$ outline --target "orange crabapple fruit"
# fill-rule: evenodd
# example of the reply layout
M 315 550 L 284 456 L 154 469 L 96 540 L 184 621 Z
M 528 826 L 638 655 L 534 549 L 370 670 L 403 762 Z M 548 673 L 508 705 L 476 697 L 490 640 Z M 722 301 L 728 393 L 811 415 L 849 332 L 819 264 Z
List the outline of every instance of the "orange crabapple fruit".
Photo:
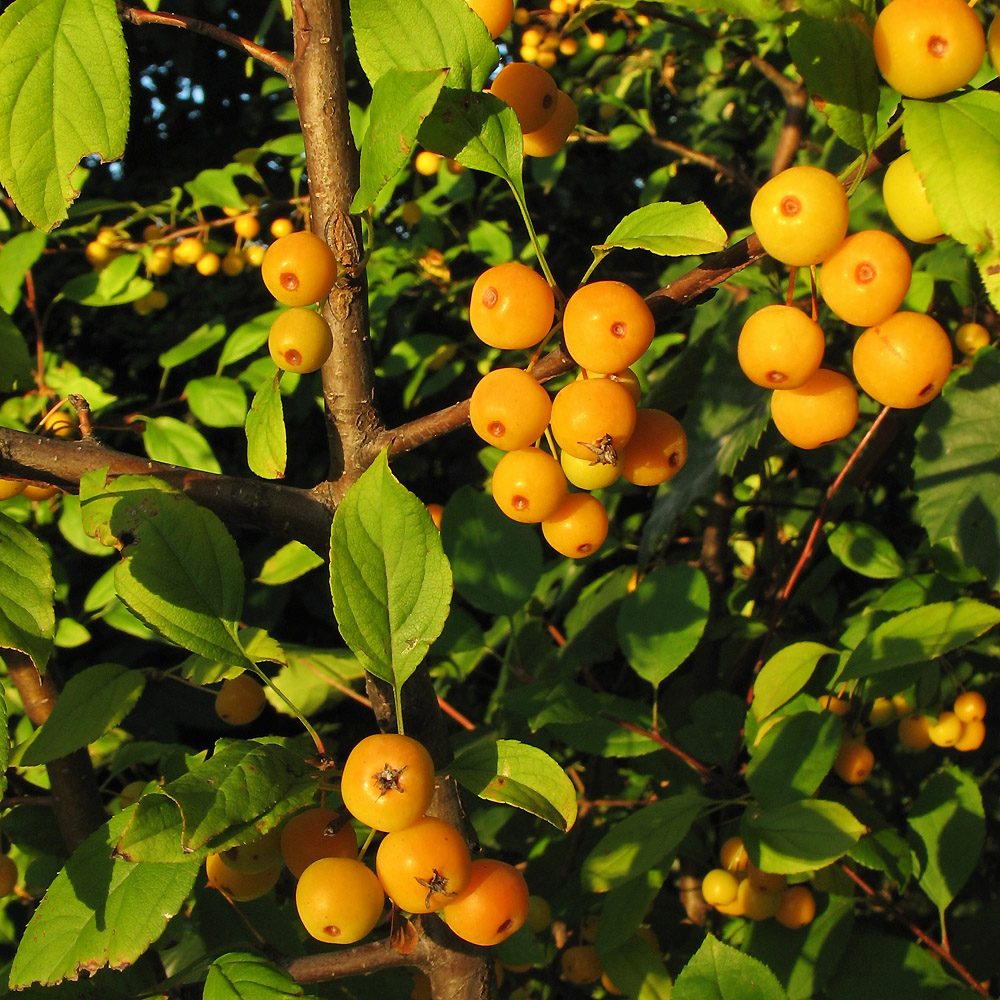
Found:
M 473 331 L 480 340 L 489 346 L 501 349 L 522 349 L 536 346 L 550 331 L 554 316 L 555 302 L 552 290 L 543 277 L 531 268 L 518 262 L 508 262 L 487 269 L 476 280 L 471 294 L 469 317 Z
M 230 725 L 239 726 L 248 724 L 257 718 L 262 712 L 266 702 L 264 689 L 250 673 L 244 672 L 234 677 L 224 680 L 215 698 L 215 711 L 219 718 Z
M 514 0 L 467 0 L 469 6 L 480 18 L 484 23 L 492 38 L 497 38 L 505 30 L 512 20 L 514 12 Z
M 846 716 L 849 712 L 851 707 L 849 699 L 844 699 L 834 695 L 825 694 L 818 697 L 817 701 L 822 709 L 833 713 L 841 717 Z
M 563 978 L 572 984 L 580 985 L 597 981 L 601 976 L 604 970 L 595 945 L 591 944 L 579 944 L 566 947 L 560 957 L 560 966 Z
M 747 870 L 749 863 L 749 858 L 741 837 L 734 835 L 727 839 L 720 848 L 719 858 L 721 867 L 727 871 L 739 873 Z
M 771 397 L 771 414 L 776 428 L 783 437 L 798 448 L 813 449 L 843 438 L 852 431 L 857 422 L 859 411 L 858 393 L 852 381 L 841 373 L 821 368 L 802 385 L 794 389 L 773 391 Z
M 622 384 L 606 378 L 590 378 L 572 381 L 558 391 L 552 401 L 550 423 L 553 436 L 561 449 L 580 459 L 596 459 L 609 464 L 614 464 L 633 432 L 636 424 L 636 407 L 630 392 Z
M 282 865 L 280 859 L 270 867 L 259 872 L 251 873 L 237 871 L 226 864 L 219 854 L 209 854 L 206 859 L 206 873 L 209 885 L 221 891 L 235 901 L 244 902 L 260 898 L 272 889 L 280 876 Z
M 815 916 L 816 909 L 815 898 L 809 887 L 802 885 L 796 885 L 786 888 L 782 894 L 780 904 L 774 916 L 778 923 L 789 929 L 798 929 L 811 923 Z
M 0 478 L 0 501 L 10 499 L 21 494 L 27 485 L 26 481 L 10 478 Z
M 959 324 L 954 333 L 955 345 L 963 355 L 972 356 L 980 349 L 989 345 L 992 339 L 989 329 L 979 323 L 973 322 Z
M 313 862 L 325 857 L 342 857 L 355 858 L 357 854 L 357 836 L 347 817 L 325 807 L 313 807 L 296 814 L 286 821 L 281 829 L 280 838 L 281 855 L 286 867 L 296 879 Z
M 625 283 L 613 280 L 591 282 L 575 291 L 567 301 L 563 317 L 563 337 L 567 351 L 576 363 L 589 372 L 608 374 L 622 371 L 639 359 L 652 342 L 655 326 L 653 315 L 641 295 Z
M 956 697 L 953 706 L 953 710 L 956 716 L 964 723 L 972 721 L 980 721 L 985 718 L 987 706 L 985 698 L 978 691 L 966 691 Z
M 563 502 L 551 516 L 541 522 L 542 534 L 546 541 L 555 551 L 569 558 L 583 558 L 597 551 L 606 539 L 608 531 L 608 517 L 604 505 L 588 492 L 568 494 Z
M 852 325 L 867 327 L 875 325 L 892 315 L 903 302 L 910 284 L 912 265 L 909 255 L 902 243 L 889 233 L 874 228 L 849 235 L 822 264 L 819 274 L 819 289 L 826 304 L 839 318 Z
M 434 912 L 450 902 L 468 884 L 471 868 L 471 857 L 464 838 L 454 826 L 439 818 L 424 816 L 406 828 L 386 835 L 379 846 L 376 858 L 376 873 L 388 897 L 402 910 L 414 914 Z
M 930 727 L 930 720 L 924 714 L 909 714 L 900 718 L 898 725 L 898 738 L 901 745 L 907 749 L 918 751 L 927 749 L 932 743 L 929 733 Z
M 511 865 L 497 859 L 477 859 L 472 862 L 469 880 L 465 888 L 440 911 L 445 922 L 456 935 L 469 943 L 481 946 L 497 945 L 521 928 L 527 918 L 529 891 L 521 871 Z
M 951 342 L 946 332 L 932 317 L 919 313 L 902 311 L 894 314 L 883 322 L 864 331 L 855 343 L 852 359 L 854 374 L 858 383 L 867 394 L 883 405 L 905 409 L 921 406 L 935 398 L 940 392 L 952 369 L 953 355 Z
M 611 485 L 621 477 L 623 466 L 623 459 L 620 455 L 616 462 L 610 464 L 601 462 L 595 457 L 588 459 L 580 459 L 563 450 L 560 454 L 560 464 L 569 483 L 581 490 L 591 490 L 603 488 Z
M 765 252 L 777 260 L 791 266 L 808 266 L 819 264 L 837 248 L 846 235 L 848 223 L 848 204 L 845 189 L 831 172 L 809 165 L 797 165 L 786 169 L 764 183 L 753 198 L 750 211 L 751 222 Z
M 767 892 L 780 892 L 787 886 L 787 877 L 783 874 L 764 871 L 751 863 L 747 864 L 747 878 L 756 890 Z
M 249 213 L 245 213 L 237 216 L 234 220 L 233 226 L 234 233 L 238 236 L 245 239 L 252 239 L 256 237 L 260 230 L 260 226 L 259 221 L 256 215 Z
M 336 282 L 339 272 L 339 265 L 331 248 L 321 239 L 309 230 L 301 230 L 277 239 L 266 250 L 261 265 L 261 277 L 270 294 L 280 303 L 290 306 L 308 306 L 326 299 Z
M 953 711 L 942 711 L 935 720 L 929 724 L 928 733 L 931 743 L 940 747 L 950 747 L 956 745 L 962 734 L 963 723 Z
M 351 750 L 344 764 L 340 788 L 345 808 L 363 824 L 385 833 L 403 829 L 424 815 L 434 794 L 434 766 L 428 751 L 416 740 L 398 733 L 379 733 L 364 738 Z
M 603 373 L 589 371 L 585 373 L 582 369 L 577 375 L 577 379 L 592 378 L 601 378 L 616 382 L 624 386 L 629 392 L 637 406 L 641 397 L 641 386 L 638 376 L 630 367 L 619 372 Z
M 340 944 L 351 944 L 366 936 L 377 924 L 384 908 L 385 896 L 376 874 L 362 862 L 353 858 L 329 857 L 316 860 L 302 872 L 296 887 L 295 901 L 300 920 L 308 933 L 321 942 Z
M 241 873 L 254 874 L 270 868 L 281 860 L 281 850 L 280 846 L 281 834 L 280 829 L 274 828 L 266 834 L 248 843 L 237 845 L 219 852 L 224 863 L 230 868 Z
M 962 731 L 954 746 L 957 751 L 967 752 L 979 749 L 985 738 L 985 723 L 981 720 L 971 720 L 962 723 Z
M 682 426 L 671 414 L 661 410 L 650 408 L 641 408 L 636 411 L 636 425 L 622 455 L 622 475 L 630 483 L 640 486 L 655 486 L 667 481 L 682 469 L 687 459 L 687 438 Z
M 522 133 L 531 133 L 543 127 L 554 115 L 558 102 L 559 87 L 547 70 L 528 62 L 513 62 L 503 66 L 491 84 L 489 92 L 514 110 L 521 127 Z
M 818 323 L 800 309 L 782 304 L 771 304 L 763 307 L 754 312 L 742 327 L 737 346 L 738 362 L 745 375 L 755 384 L 765 388 L 786 390 L 798 387 L 810 378 L 820 367 L 825 349 L 825 337 Z
M 863 741 L 845 735 L 841 742 L 833 767 L 837 774 L 845 783 L 854 785 L 862 783 L 868 779 L 874 767 L 874 755 L 870 749 Z
M 0 896 L 7 896 L 13 891 L 17 883 L 19 873 L 17 863 L 6 854 L 0 854 Z
M 942 239 L 945 234 L 910 152 L 905 152 L 890 163 L 883 177 L 882 192 L 884 205 L 893 224 L 902 235 L 914 242 L 921 243 L 933 243 Z
M 431 519 L 437 529 L 440 530 L 444 507 L 441 503 L 432 503 L 426 504 L 426 508 Z
M 523 152 L 525 156 L 542 157 L 552 156 L 561 150 L 576 126 L 578 119 L 577 105 L 569 95 L 560 89 L 556 96 L 556 108 L 547 122 L 538 129 L 523 134 Z
M 179 266 L 188 266 L 196 264 L 203 255 L 206 249 L 202 240 L 194 235 L 182 239 L 173 247 L 172 254 L 173 263 Z
M 558 461 L 550 454 L 536 447 L 529 447 L 507 452 L 502 456 L 493 473 L 491 485 L 492 495 L 500 508 L 509 518 L 522 523 L 538 523 L 553 515 L 560 505 L 568 492 L 567 480 Z
M 874 54 L 879 70 L 888 83 L 906 97 L 925 99 L 943 95 L 967 84 L 980 69 L 986 50 L 986 36 L 978 16 L 965 0 L 893 0 L 882 11 L 876 20 L 872 35 Z
M 212 276 L 220 271 L 221 265 L 221 259 L 218 254 L 212 251 L 207 251 L 195 262 L 195 268 L 197 272 L 203 276 L 208 277 Z
M 758 922 L 774 917 L 780 907 L 783 893 L 780 889 L 761 888 L 749 878 L 739 885 L 737 897 L 742 903 L 744 916 L 753 921 Z
M 272 359 L 279 369 L 301 374 L 317 371 L 329 357 L 333 343 L 331 331 L 325 319 L 313 309 L 304 307 L 293 307 L 285 310 L 277 316 L 271 326 L 268 338 L 268 348 Z
M 506 451 L 527 447 L 539 439 L 548 425 L 552 408 L 552 400 L 545 388 L 529 373 L 522 369 L 509 367 L 493 369 L 481 378 L 471 394 L 469 411 L 472 428 L 481 439 Z
M 33 501 L 41 501 L 49 499 L 57 495 L 60 491 L 58 486 L 27 483 L 22 489 L 20 495 L 24 498 Z
M 443 158 L 440 154 L 427 150 L 420 150 L 414 158 L 414 170 L 423 176 L 432 176 L 436 175 Z

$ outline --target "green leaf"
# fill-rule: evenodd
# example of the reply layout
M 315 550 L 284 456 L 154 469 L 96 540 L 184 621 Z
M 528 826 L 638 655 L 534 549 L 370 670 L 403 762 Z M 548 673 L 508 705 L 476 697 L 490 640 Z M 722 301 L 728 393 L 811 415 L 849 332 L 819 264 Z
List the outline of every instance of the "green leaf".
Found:
M 805 927 L 795 930 L 784 927 L 773 920 L 754 922 L 748 927 L 748 936 L 744 941 L 743 950 L 766 965 L 778 978 L 788 993 L 789 1000 L 807 1000 L 818 995 L 838 968 L 847 950 L 854 924 L 854 903 L 851 899 L 821 894 L 816 897 L 817 910 L 813 921 Z
M 211 473 L 221 473 L 221 468 L 207 440 L 196 428 L 174 417 L 161 416 L 156 418 L 144 417 L 143 445 L 148 456 L 153 460 Z
M 207 376 L 190 380 L 185 386 L 184 394 L 193 415 L 202 423 L 211 427 L 242 427 L 247 416 L 247 402 L 245 390 L 236 380 L 221 376 Z
M 70 678 L 62 690 L 48 718 L 37 731 L 33 739 L 15 752 L 19 766 L 46 764 L 94 742 L 124 718 L 135 705 L 145 686 L 145 677 L 141 672 L 113 663 L 107 663 L 89 667 Z
M 671 1000 L 787 1000 L 787 995 L 774 975 L 763 963 L 739 951 L 708 934 L 698 950 L 681 971 L 674 984 Z
M 200 171 L 194 179 L 183 186 L 192 199 L 196 208 L 211 206 L 235 208 L 242 208 L 246 203 L 235 183 L 234 176 L 243 173 L 249 173 L 243 165 L 232 164 L 224 169 L 211 168 Z
M 21 288 L 24 282 L 26 272 L 39 260 L 45 247 L 46 241 L 45 233 L 37 229 L 31 229 L 14 236 L 5 242 L 0 249 L 0 310 L 11 315 L 21 298 Z
M 876 528 L 863 522 L 841 522 L 827 534 L 827 541 L 833 555 L 849 569 L 867 577 L 877 579 L 894 579 L 902 575 L 905 567 L 903 561 L 889 540 Z
M 491 496 L 464 485 L 454 493 L 446 508 L 442 521 L 441 535 L 443 547 L 451 562 L 455 590 L 460 596 L 480 610 L 497 615 L 511 614 L 521 608 L 531 596 L 541 576 L 542 550 L 536 532 L 505 517 Z
M 204 987 L 203 1000 L 282 1000 L 286 998 L 303 996 L 304 990 L 285 970 L 259 955 L 243 952 L 231 952 L 218 957 L 209 967 Z
M 751 791 L 763 807 L 780 806 L 812 795 L 831 768 L 840 746 L 843 729 L 842 720 L 832 712 L 815 713 L 801 712 L 779 721 L 767 731 L 756 748 L 747 768 L 746 779 Z
M 644 577 L 634 591 L 623 600 L 617 620 L 617 633 L 622 650 L 632 668 L 655 687 L 678 668 L 695 649 L 707 625 L 709 594 L 707 579 L 701 571 L 684 563 L 679 563 L 658 568 Z
M 323 564 L 324 560 L 309 547 L 300 542 L 293 540 L 284 545 L 265 561 L 255 582 L 270 586 L 276 586 L 290 582 Z
M 122 254 L 98 271 L 81 274 L 69 280 L 63 287 L 61 295 L 80 304 L 101 308 L 121 305 L 136 301 L 154 288 L 153 281 L 135 276 L 143 259 L 137 254 Z
M 808 799 L 771 808 L 747 810 L 741 822 L 740 830 L 751 861 L 764 871 L 782 874 L 793 874 L 813 871 L 830 863 L 849 851 L 865 831 L 865 827 L 841 804 L 826 800 Z
M 822 102 L 822 109 L 834 134 L 851 146 L 869 154 L 874 148 L 877 135 L 877 114 L 879 102 L 879 77 L 874 55 L 869 28 L 859 10 L 855 7 L 853 16 L 847 20 L 813 17 L 803 14 L 798 15 L 795 29 L 789 39 L 789 51 L 812 96 Z
M 371 673 L 398 688 L 410 676 L 444 626 L 451 600 L 452 582 L 448 560 L 441 547 L 440 535 L 422 502 L 399 483 L 390 470 L 384 451 L 349 490 L 336 510 L 331 531 L 330 581 L 335 615 L 344 640 Z
M 211 758 L 163 786 L 158 793 L 144 795 L 130 815 L 115 844 L 116 855 L 132 862 L 182 864 L 194 853 L 203 855 L 256 839 L 278 825 L 281 819 L 312 799 L 316 782 L 302 755 L 275 743 L 220 739 Z
M 499 54 L 482 21 L 463 0 L 356 0 L 351 6 L 351 19 L 360 60 L 369 82 L 373 84 L 393 68 L 405 70 L 448 70 L 447 85 L 453 88 L 482 89 L 499 59 Z
M 218 366 L 220 370 L 255 353 L 266 344 L 273 321 L 285 310 L 275 309 L 257 316 L 241 324 L 229 335 L 221 351 Z
M 904 100 L 903 128 L 907 144 L 944 231 L 968 247 L 975 257 L 983 280 L 995 308 L 1000 308 L 1000 236 L 996 221 L 1000 216 L 1000 93 L 989 90 L 975 90 L 941 101 Z
M 633 935 L 622 944 L 612 950 L 604 950 L 598 945 L 601 962 L 608 977 L 619 991 L 638 1000 L 670 1000 L 672 993 L 672 980 L 660 956 L 647 941 L 637 935 Z M 602 922 L 608 917 L 602 912 Z
M 564 832 L 571 828 L 576 819 L 577 807 L 575 787 L 562 767 L 542 749 L 514 740 L 498 740 L 494 743 L 485 742 L 472 747 L 460 754 L 448 767 L 448 774 L 483 799 L 515 806 L 543 819 Z
M 838 675 L 839 681 L 868 677 L 894 668 L 937 658 L 976 639 L 1000 622 L 1000 610 L 975 600 L 963 598 L 952 602 L 940 602 L 902 612 L 877 627 L 864 638 L 853 651 Z
M 48 986 L 109 966 L 117 970 L 132 963 L 156 940 L 190 894 L 200 867 L 200 860 L 186 859 L 174 864 L 132 864 L 111 856 L 117 839 L 132 817 L 133 808 L 121 812 L 84 841 L 55 878 L 26 927 L 10 972 L 10 988 L 21 989 L 35 982 Z
M 584 890 L 592 892 L 606 892 L 633 879 L 658 865 L 675 852 L 697 818 L 707 805 L 707 801 L 697 794 L 683 792 L 652 803 L 617 823 L 597 844 L 584 861 L 581 870 L 581 880 Z
M 176 367 L 199 356 L 214 345 L 226 335 L 226 325 L 220 320 L 204 323 L 181 341 L 159 355 L 158 363 L 162 368 L 169 369 Z
M 944 392 L 930 404 L 917 430 L 917 449 L 912 463 L 918 517 L 932 545 L 944 544 L 956 550 L 964 562 L 979 569 L 993 589 L 1000 587 L 1000 405 L 1000 361 L 992 352 L 984 352 L 972 371 L 947 385 Z
M 25 338 L 5 312 L 0 312 L 0 392 L 7 392 L 26 387 L 32 379 L 32 365 Z
M 360 168 L 360 187 L 353 200 L 351 210 L 360 213 L 373 204 L 378 194 L 408 161 L 421 124 L 432 110 L 447 76 L 446 69 L 406 70 L 392 68 L 375 81 L 369 110 L 370 124 L 361 147 Z
M 10 750 L 11 742 L 9 726 L 9 715 L 7 702 L 2 689 L 0 689 L 0 734 L 0 797 L 4 794 L 7 788 L 7 769 L 10 764 Z M 6 816 L 10 815 L 9 810 Z
M 248 447 L 247 456 L 248 466 L 254 474 L 266 479 L 284 478 L 287 458 L 286 433 L 280 389 L 281 372 L 277 371 L 274 375 L 265 380 L 255 394 L 245 424 Z
M 760 722 L 798 693 L 810 679 L 820 659 L 827 654 L 836 652 L 831 647 L 811 641 L 803 641 L 789 645 L 773 655 L 762 668 L 754 684 L 752 710 L 754 717 Z
M 643 249 L 661 256 L 677 257 L 718 252 L 726 246 L 727 234 L 702 201 L 685 205 L 677 202 L 659 202 L 644 206 L 630 213 L 614 228 L 603 243 L 592 248 L 596 255 L 602 255 L 614 248 Z
M 0 182 L 25 216 L 38 228 L 47 232 L 66 217 L 68 206 L 78 195 L 70 179 L 81 158 L 96 153 L 106 160 L 122 156 L 128 131 L 130 93 L 126 47 L 114 0 L 14 0 L 0 16 L 0 116 L 6 125 L 0 132 Z
M 235 542 L 218 517 L 181 494 L 149 487 L 150 479 L 141 477 L 119 477 L 106 493 L 82 494 L 81 508 L 88 532 L 107 541 L 118 539 L 123 558 L 114 571 L 116 592 L 135 614 L 166 638 L 203 656 L 246 668 L 250 665 L 236 634 L 243 607 L 243 567 Z
M 45 546 L 28 530 L 0 513 L 0 658 L 3 648 L 14 649 L 28 656 L 38 671 L 43 673 L 52 649 L 55 632 L 55 618 L 54 609 L 55 587 L 50 560 Z
M 982 798 L 978 786 L 972 777 L 956 766 L 948 766 L 930 778 L 911 808 L 908 819 L 910 838 L 919 866 L 919 885 L 941 911 L 947 908 L 978 866 L 985 838 L 985 822 Z

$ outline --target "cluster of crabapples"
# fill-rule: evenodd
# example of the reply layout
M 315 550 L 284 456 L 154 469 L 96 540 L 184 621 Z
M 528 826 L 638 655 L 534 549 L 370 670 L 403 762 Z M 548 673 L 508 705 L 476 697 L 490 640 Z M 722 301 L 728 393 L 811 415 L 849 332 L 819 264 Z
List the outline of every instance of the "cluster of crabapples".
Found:
M 701 891 L 705 902 L 726 916 L 741 916 L 756 922 L 772 918 L 789 929 L 798 929 L 810 923 L 815 916 L 816 906 L 812 891 L 805 884 L 787 885 L 787 876 L 763 871 L 751 863 L 742 840 L 739 836 L 732 836 L 722 844 L 719 854 L 719 866 L 707 872 L 702 880 Z
M 470 421 L 478 437 L 504 451 L 492 475 L 492 494 L 501 511 L 517 522 L 538 524 L 552 549 L 574 559 L 597 551 L 607 535 L 608 520 L 604 505 L 589 491 L 611 485 L 621 477 L 636 485 L 655 486 L 671 478 L 687 461 L 687 441 L 682 427 L 672 415 L 658 409 L 638 408 L 639 383 L 631 367 L 649 347 L 654 333 L 654 317 L 641 296 L 626 283 L 608 280 L 583 285 L 567 300 L 561 322 L 564 347 L 580 369 L 579 376 L 552 396 L 527 368 L 503 367 L 490 370 L 477 384 L 470 399 Z M 539 346 L 553 328 L 555 301 L 552 289 L 542 276 L 522 263 L 510 262 L 486 269 L 473 284 L 469 322 L 476 336 L 489 346 L 507 351 Z M 536 442 L 546 436 L 553 450 L 543 450 Z M 582 492 L 569 492 L 570 483 Z
M 435 770 L 428 751 L 417 741 L 402 734 L 384 733 L 363 738 L 351 751 L 344 764 L 338 788 L 345 812 L 339 813 L 324 804 L 302 810 L 259 839 L 207 856 L 207 881 L 236 902 L 260 898 L 275 886 L 285 868 L 296 880 L 295 897 L 297 912 L 306 931 L 319 942 L 349 945 L 367 936 L 381 920 L 387 897 L 398 910 L 415 915 L 438 913 L 455 935 L 472 944 L 489 947 L 505 940 L 526 922 L 530 897 L 524 877 L 516 867 L 494 858 L 472 858 L 462 833 L 447 821 L 427 814 L 435 789 Z M 364 861 L 353 822 L 371 831 L 365 847 L 378 832 L 381 836 L 373 868 Z

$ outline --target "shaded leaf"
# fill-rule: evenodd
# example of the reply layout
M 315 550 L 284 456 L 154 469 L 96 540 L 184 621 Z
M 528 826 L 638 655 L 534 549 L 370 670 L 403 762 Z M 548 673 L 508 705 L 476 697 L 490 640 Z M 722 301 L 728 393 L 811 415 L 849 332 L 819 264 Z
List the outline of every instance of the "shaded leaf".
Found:
M 44 545 L 27 529 L 0 513 L 0 658 L 4 647 L 17 650 L 29 657 L 39 672 L 43 673 L 52 649 L 55 632 L 55 615 L 54 610 L 55 586 L 49 557 Z
M 787 995 L 774 975 L 763 963 L 739 951 L 708 934 L 697 951 L 677 977 L 672 994 L 672 1000 L 786 1000 Z

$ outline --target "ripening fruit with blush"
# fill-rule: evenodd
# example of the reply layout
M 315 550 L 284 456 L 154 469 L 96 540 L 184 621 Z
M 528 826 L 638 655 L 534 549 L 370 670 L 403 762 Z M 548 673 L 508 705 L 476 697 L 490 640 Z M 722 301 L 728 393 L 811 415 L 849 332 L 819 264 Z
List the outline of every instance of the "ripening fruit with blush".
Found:
M 882 75 L 890 85 L 906 97 L 925 99 L 943 95 L 967 84 L 980 69 L 986 49 L 985 33 L 978 16 L 965 0 L 892 0 L 880 13 L 875 23 L 872 39 L 876 62 Z
M 921 406 L 935 398 L 941 391 L 952 369 L 953 357 L 951 341 L 941 325 L 925 314 L 904 311 L 896 313 L 885 321 L 864 331 L 855 344 L 852 359 L 854 375 L 859 385 L 868 395 L 885 406 L 906 409 Z
M 262 712 L 266 701 L 264 689 L 249 673 L 244 672 L 233 678 L 226 679 L 222 684 L 215 698 L 215 712 L 222 721 L 235 726 L 245 725 L 256 719 Z
M 332 348 L 332 334 L 323 316 L 311 308 L 293 307 L 282 312 L 273 322 L 268 337 L 268 349 L 273 360 L 280 369 L 300 374 L 313 372 L 321 368 L 329 356 Z
M 852 431 L 857 422 L 859 411 L 858 393 L 852 381 L 841 373 L 821 368 L 801 386 L 788 390 L 775 390 L 771 397 L 771 414 L 776 428 L 784 438 L 797 447 L 804 449 L 813 449 L 843 438 Z
M 652 341 L 655 330 L 655 321 L 649 308 L 639 293 L 623 282 L 608 280 L 585 284 L 570 296 L 563 315 L 563 337 L 567 351 L 580 367 L 597 373 L 608 374 L 624 370 L 640 358 Z
M 206 859 L 206 873 L 209 885 L 221 891 L 235 901 L 244 902 L 260 898 L 272 889 L 277 882 L 282 870 L 282 865 L 280 860 L 262 871 L 253 873 L 239 872 L 226 864 L 218 853 L 209 855 Z
M 687 437 L 679 421 L 666 411 L 650 408 L 641 408 L 636 411 L 635 427 L 622 455 L 622 476 L 636 486 L 655 486 L 667 481 L 683 468 L 687 459 Z
M 605 540 L 608 532 L 608 518 L 604 505 L 588 492 L 568 494 L 563 502 L 551 516 L 541 522 L 542 534 L 546 541 L 555 551 L 569 558 L 583 558 L 598 550 Z
M 906 238 L 919 243 L 933 243 L 943 238 L 945 234 L 934 208 L 929 199 L 923 181 L 918 173 L 911 153 L 906 152 L 890 163 L 883 177 L 882 194 L 886 210 L 894 226 Z
M 268 869 L 281 862 L 281 833 L 279 828 L 274 828 L 266 834 L 248 843 L 235 846 L 219 852 L 223 862 L 230 868 L 243 873 L 254 874 Z
M 401 830 L 423 816 L 431 802 L 434 790 L 434 766 L 428 751 L 416 740 L 398 733 L 380 733 L 364 738 L 353 748 L 345 761 L 340 788 L 345 808 L 364 825 L 386 832 Z
M 844 188 L 832 173 L 808 164 L 788 168 L 763 184 L 751 202 L 751 222 L 765 252 L 783 263 L 793 266 L 809 266 L 820 263 L 838 247 L 846 235 L 848 223 L 848 203 Z
M 940 747 L 950 747 L 956 745 L 962 734 L 963 723 L 953 711 L 943 711 L 938 715 L 937 719 L 929 724 L 928 733 L 931 743 Z
M 580 944 L 566 947 L 560 957 L 560 964 L 562 975 L 568 982 L 579 985 L 597 981 L 601 976 L 604 970 L 595 945 L 591 944 Z
M 556 106 L 552 115 L 546 123 L 538 129 L 523 135 L 523 152 L 525 156 L 544 157 L 552 156 L 562 149 L 577 123 L 578 119 L 577 105 L 569 95 L 560 89 L 556 96 Z
M 754 383 L 764 388 L 787 390 L 800 386 L 817 371 L 822 361 L 825 348 L 824 334 L 818 323 L 800 309 L 782 304 L 771 304 L 755 311 L 742 327 L 737 346 L 739 364 L 745 375 Z
M 911 714 L 902 717 L 898 724 L 898 738 L 900 743 L 904 748 L 917 751 L 926 749 L 932 744 L 929 733 L 930 721 L 924 714 Z
M 512 367 L 493 369 L 481 378 L 472 392 L 469 411 L 472 428 L 481 439 L 506 451 L 528 447 L 540 438 L 549 422 L 552 406 L 552 400 L 545 388 L 527 371 Z
M 0 896 L 6 896 L 13 892 L 17 882 L 19 873 L 17 863 L 6 854 L 0 854 Z
M 953 705 L 953 710 L 956 716 L 964 723 L 972 721 L 980 721 L 985 718 L 987 706 L 985 698 L 978 691 L 966 691 L 957 696 Z
M 734 873 L 745 872 L 749 864 L 749 857 L 742 840 L 737 834 L 726 840 L 721 847 L 719 857 L 721 868 Z
M 518 262 L 509 262 L 489 268 L 481 274 L 474 284 L 471 296 L 469 318 L 473 331 L 479 339 L 489 346 L 501 349 L 523 349 L 536 346 L 550 331 L 554 319 L 555 302 L 552 290 L 543 277 L 531 268 Z
M 471 858 L 465 840 L 456 828 L 440 818 L 425 816 L 403 829 L 386 835 L 379 846 L 376 858 L 376 873 L 387 896 L 402 910 L 414 914 L 434 912 L 451 902 L 467 885 L 471 871 Z
M 277 239 L 266 249 L 261 265 L 261 277 L 270 294 L 281 304 L 298 307 L 315 304 L 327 298 L 338 276 L 339 268 L 335 255 L 328 245 L 311 231 L 302 230 Z
M 322 942 L 338 944 L 351 944 L 366 936 L 377 924 L 383 911 L 385 900 L 384 892 L 374 872 L 358 859 L 333 857 L 316 860 L 304 870 L 297 884 L 295 898 L 297 912 L 307 932 L 314 938 Z
M 494 859 L 477 859 L 472 862 L 469 880 L 465 888 L 440 911 L 445 922 L 456 935 L 469 943 L 486 947 L 498 944 L 513 934 L 525 923 L 529 904 L 529 892 L 524 877 L 519 870 L 504 862 Z
M 785 889 L 782 895 L 780 904 L 774 916 L 778 923 L 790 929 L 798 929 L 811 923 L 815 916 L 816 909 L 815 898 L 809 888 L 803 885 L 797 885 Z
M 980 349 L 989 345 L 992 338 L 989 330 L 981 324 L 973 322 L 959 324 L 955 331 L 954 338 L 956 346 L 963 355 L 972 356 Z
M 505 30 L 512 20 L 514 12 L 514 0 L 467 0 L 469 6 L 480 18 L 484 23 L 492 38 L 497 38 Z
M 491 483 L 492 494 L 500 509 L 510 518 L 521 523 L 538 523 L 553 515 L 560 505 L 568 492 L 567 480 L 558 461 L 550 454 L 536 447 L 529 447 L 505 453 L 495 468 Z
M 729 905 L 736 899 L 739 881 L 733 873 L 723 868 L 711 869 L 704 877 L 700 888 L 705 902 L 713 906 Z
M 631 394 L 623 385 L 610 379 L 593 378 L 574 381 L 561 388 L 552 401 L 550 422 L 553 436 L 561 449 L 578 458 L 592 460 L 596 458 L 608 464 L 615 464 L 634 431 L 637 411 Z
M 619 456 L 616 462 L 608 464 L 594 457 L 587 459 L 577 458 L 565 450 L 560 453 L 560 464 L 569 483 L 579 489 L 588 491 L 608 487 L 621 477 L 623 466 L 623 457 Z
M 280 852 L 285 865 L 295 878 L 299 878 L 306 868 L 315 861 L 328 857 L 356 858 L 357 854 L 357 836 L 347 816 L 325 807 L 315 807 L 296 814 L 284 823 L 280 835 Z
M 819 274 L 819 289 L 826 304 L 839 318 L 852 325 L 868 327 L 885 320 L 899 308 L 909 288 L 912 266 L 910 256 L 901 242 L 889 233 L 872 229 L 852 234 L 823 262 Z
M 543 127 L 554 114 L 558 103 L 558 86 L 548 71 L 534 64 L 523 62 L 514 62 L 504 65 L 493 81 L 489 92 L 514 110 L 523 133 L 531 133 Z
M 874 755 L 870 749 L 863 741 L 845 736 L 842 740 L 834 762 L 834 770 L 841 779 L 849 784 L 860 784 L 867 780 L 871 773 L 874 766 Z

